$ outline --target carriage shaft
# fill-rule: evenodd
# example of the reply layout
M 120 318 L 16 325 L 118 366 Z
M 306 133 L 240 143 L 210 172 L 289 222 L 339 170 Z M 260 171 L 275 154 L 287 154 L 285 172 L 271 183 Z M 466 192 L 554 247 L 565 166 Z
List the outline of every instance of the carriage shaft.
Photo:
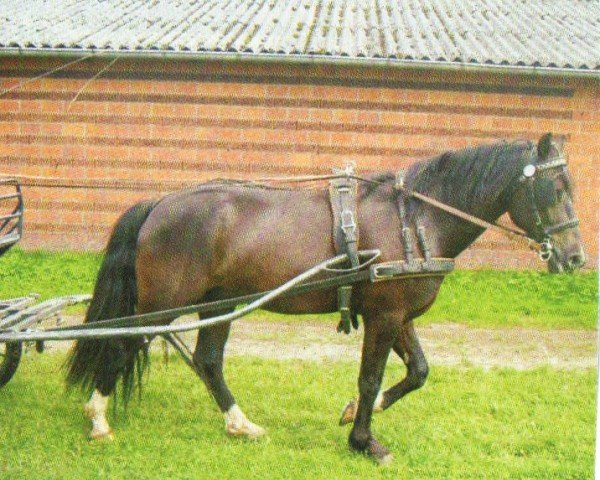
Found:
M 277 288 L 262 294 L 255 294 L 259 297 L 241 309 L 219 316 L 178 325 L 141 326 L 114 328 L 91 328 L 89 323 L 78 329 L 72 328 L 41 331 L 23 332 L 16 331 L 0 333 L 0 342 L 61 340 L 94 339 L 116 337 L 134 337 L 160 335 L 201 329 L 236 320 L 246 315 L 286 293 L 329 267 L 338 265 L 348 260 L 347 255 L 343 254 L 332 258 L 321 263 L 293 278 Z M 119 321 L 148 321 L 171 320 L 187 313 L 197 312 L 202 305 L 200 305 L 128 317 L 124 317 Z M 369 271 L 355 273 L 364 273 L 368 279 Z M 371 251 L 372 254 L 379 254 L 379 251 Z

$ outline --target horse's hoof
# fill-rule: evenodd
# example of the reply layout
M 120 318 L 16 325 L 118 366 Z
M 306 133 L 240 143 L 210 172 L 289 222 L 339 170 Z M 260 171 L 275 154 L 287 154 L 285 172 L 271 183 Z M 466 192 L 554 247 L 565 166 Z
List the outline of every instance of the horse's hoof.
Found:
M 392 463 L 393 463 L 394 458 L 392 454 L 390 453 L 379 459 L 380 458 L 376 458 L 376 460 L 379 466 L 386 466 L 391 464 Z
M 224 413 L 226 433 L 231 436 L 240 437 L 244 436 L 250 439 L 256 439 L 265 435 L 266 433 L 265 429 L 255 424 L 249 420 L 238 406 L 234 404 Z
M 340 417 L 339 425 L 342 426 L 353 422 L 355 418 L 357 409 L 357 402 L 354 398 L 346 405 L 342 412 L 341 419 Z
M 266 435 L 266 430 L 258 425 L 248 422 L 248 424 L 245 424 L 239 427 L 232 425 L 228 425 L 226 429 L 226 433 L 231 436 L 236 437 L 246 437 L 250 439 L 254 440 Z
M 113 441 L 114 439 L 114 434 L 111 428 L 110 430 L 106 431 L 96 431 L 92 430 L 90 433 L 89 438 L 92 441 Z
M 393 455 L 375 439 L 372 437 L 367 446 L 366 450 L 369 455 L 373 457 L 378 464 L 382 466 L 389 465 L 393 460 Z

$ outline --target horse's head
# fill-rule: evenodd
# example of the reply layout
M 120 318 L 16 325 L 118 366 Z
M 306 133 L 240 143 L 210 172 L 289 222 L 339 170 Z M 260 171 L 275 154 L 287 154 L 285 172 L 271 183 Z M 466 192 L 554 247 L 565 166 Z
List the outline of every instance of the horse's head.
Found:
M 578 222 L 573 205 L 573 185 L 567 169 L 567 164 L 563 151 L 565 138 L 548 133 L 539 140 L 537 148 L 533 146 L 525 162 L 520 178 L 510 201 L 509 214 L 514 223 L 527 232 L 528 236 L 541 243 L 544 248 L 539 256 L 548 261 L 548 271 L 555 273 L 566 271 L 570 272 L 582 266 L 585 262 L 585 254 L 582 246 Z

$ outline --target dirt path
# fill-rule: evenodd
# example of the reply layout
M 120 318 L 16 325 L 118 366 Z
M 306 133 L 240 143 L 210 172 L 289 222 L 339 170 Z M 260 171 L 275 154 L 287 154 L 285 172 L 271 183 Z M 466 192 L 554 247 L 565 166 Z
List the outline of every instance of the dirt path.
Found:
M 597 343 L 595 331 L 572 330 L 543 330 L 520 328 L 492 329 L 479 329 L 451 324 L 435 324 L 416 328 L 428 361 L 434 365 L 472 365 L 485 368 L 508 367 L 522 370 L 545 366 L 569 369 L 591 368 L 597 366 Z M 350 335 L 338 334 L 335 330 L 335 323 L 325 322 L 308 316 L 293 321 L 277 322 L 256 317 L 235 322 L 226 350 L 228 355 L 261 357 L 271 359 L 296 359 L 312 361 L 359 361 L 363 329 Z M 187 344 L 193 347 L 196 333 L 187 333 L 183 335 Z M 65 348 L 69 343 L 47 344 L 48 349 Z M 81 319 L 70 317 L 67 322 L 79 323 Z M 158 342 L 152 343 L 159 348 Z
M 596 332 L 576 330 L 540 330 L 520 328 L 500 329 L 476 329 L 458 325 L 439 324 L 416 328 L 427 358 L 431 364 L 446 365 L 476 365 L 484 368 L 499 367 L 509 367 L 519 369 L 528 369 L 546 365 L 569 369 L 588 368 L 597 366 Z M 360 355 L 362 331 L 348 335 L 338 334 L 335 330 L 335 325 L 312 321 L 301 321 L 297 323 L 283 324 L 257 320 L 241 320 L 232 330 L 231 338 L 227 346 L 227 352 L 231 355 L 251 355 L 275 359 L 297 359 L 319 361 L 358 360 Z

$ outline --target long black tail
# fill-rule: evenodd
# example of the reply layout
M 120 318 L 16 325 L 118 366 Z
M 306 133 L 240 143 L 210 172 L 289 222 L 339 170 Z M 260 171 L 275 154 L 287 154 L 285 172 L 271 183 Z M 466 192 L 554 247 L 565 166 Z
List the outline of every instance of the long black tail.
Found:
M 112 232 L 97 279 L 92 300 L 86 315 L 85 323 L 120 317 L 134 314 L 137 302 L 137 288 L 135 268 L 137 241 L 140 229 L 154 206 L 155 202 L 142 202 L 132 207 L 119 219 Z M 147 350 L 140 339 L 112 339 L 77 341 L 67 361 L 67 383 L 69 387 L 78 386 L 89 393 L 96 388 L 104 395 L 110 395 L 114 390 L 120 377 L 123 381 L 123 398 L 126 405 L 136 384 L 136 380 L 140 381 L 148 362 Z

